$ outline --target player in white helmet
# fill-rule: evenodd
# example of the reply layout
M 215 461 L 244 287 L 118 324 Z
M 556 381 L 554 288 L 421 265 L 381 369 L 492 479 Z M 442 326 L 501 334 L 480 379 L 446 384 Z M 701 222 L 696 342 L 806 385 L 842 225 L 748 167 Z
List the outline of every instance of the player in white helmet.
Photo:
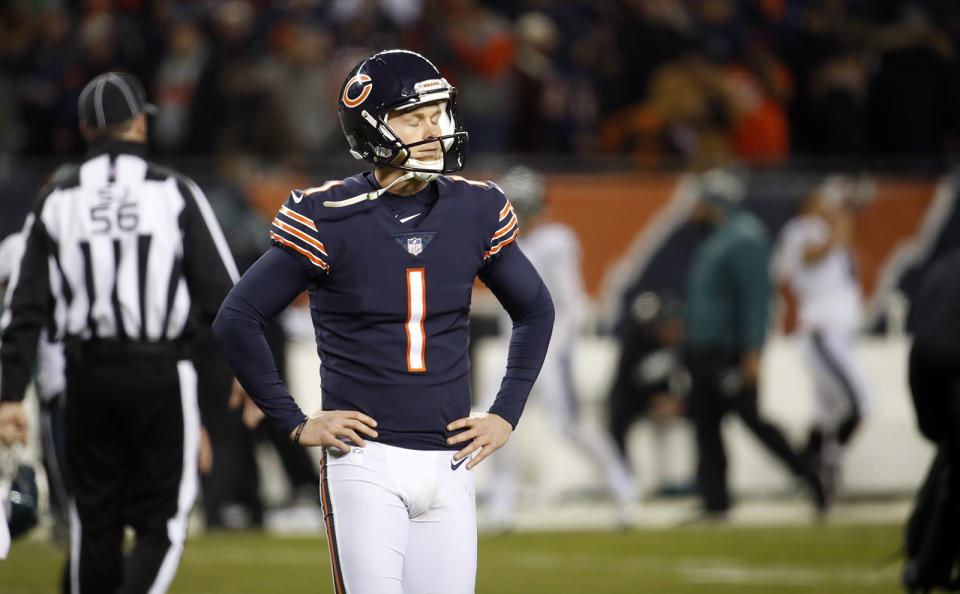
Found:
M 553 299 L 556 313 L 552 339 L 541 373 L 533 389 L 534 401 L 541 403 L 558 433 L 575 444 L 578 450 L 585 452 L 600 474 L 608 492 L 619 506 L 618 523 L 621 528 L 629 527 L 634 522 L 637 488 L 631 470 L 606 432 L 593 429 L 580 422 L 571 374 L 574 347 L 582 324 L 587 297 L 584 290 L 581 272 L 581 247 L 575 232 L 564 224 L 551 220 L 545 205 L 545 185 L 542 175 L 528 167 L 519 165 L 508 170 L 499 181 L 500 187 L 511 200 L 525 231 L 518 240 L 524 252 L 541 276 Z M 507 531 L 514 525 L 518 498 L 517 447 L 508 445 L 498 458 L 494 459 L 495 471 L 490 491 L 489 508 L 491 527 L 497 531 Z M 505 314 L 501 319 L 501 333 L 509 335 L 511 320 Z
M 829 504 L 836 494 L 836 478 L 842 453 L 870 409 L 873 398 L 864 370 L 854 355 L 856 337 L 862 322 L 862 295 L 850 248 L 852 225 L 851 207 L 857 199 L 858 186 L 847 179 L 838 176 L 830 178 L 803 201 L 799 215 L 787 223 L 780 235 L 774 263 L 774 273 L 780 282 L 787 282 L 798 303 L 801 346 L 815 392 L 815 416 L 809 435 L 806 453 L 809 460 L 820 468 Z

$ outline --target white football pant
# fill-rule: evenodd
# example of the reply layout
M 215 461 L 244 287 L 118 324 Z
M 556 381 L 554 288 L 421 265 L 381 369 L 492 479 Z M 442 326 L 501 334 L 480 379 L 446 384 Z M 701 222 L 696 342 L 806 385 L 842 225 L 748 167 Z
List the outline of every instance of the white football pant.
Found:
M 321 467 L 321 492 L 332 563 L 334 590 L 337 594 L 466 594 L 474 592 L 477 563 L 477 534 L 473 472 L 466 468 L 467 458 L 458 463 L 453 461 L 454 451 L 417 451 L 368 441 L 366 447 L 353 447 L 349 455 L 329 447 L 323 452 Z
M 827 435 L 835 435 L 846 420 L 855 415 L 861 420 L 867 417 L 873 404 L 873 396 L 864 371 L 854 354 L 856 333 L 843 329 L 824 331 L 802 333 L 801 349 L 810 371 L 815 395 L 814 424 Z

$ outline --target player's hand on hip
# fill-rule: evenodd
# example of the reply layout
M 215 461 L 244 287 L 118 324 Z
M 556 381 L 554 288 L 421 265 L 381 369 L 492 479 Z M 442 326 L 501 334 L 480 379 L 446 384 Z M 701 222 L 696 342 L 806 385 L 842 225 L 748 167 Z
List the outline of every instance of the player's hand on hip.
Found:
M 7 446 L 19 443 L 26 445 L 28 436 L 28 422 L 26 413 L 21 402 L 5 402 L 0 405 L 0 444 Z
M 306 446 L 324 446 L 337 448 L 346 453 L 350 452 L 351 446 L 343 441 L 345 438 L 357 446 L 364 447 L 367 443 L 362 439 L 361 434 L 375 439 L 378 435 L 375 429 L 377 422 L 369 416 L 357 411 L 325 411 L 321 410 L 315 412 L 308 418 L 299 438 L 299 444 Z M 290 433 L 293 439 L 296 430 Z
M 469 444 L 454 455 L 454 460 L 460 460 L 467 456 L 474 454 L 472 459 L 467 464 L 467 468 L 471 469 L 478 464 L 491 453 L 503 446 L 509 438 L 513 430 L 512 425 L 500 416 L 492 413 L 474 413 L 467 417 L 456 420 L 447 425 L 447 431 L 455 431 L 461 429 L 467 429 L 447 439 L 447 443 L 451 445 L 460 443 L 469 442 Z

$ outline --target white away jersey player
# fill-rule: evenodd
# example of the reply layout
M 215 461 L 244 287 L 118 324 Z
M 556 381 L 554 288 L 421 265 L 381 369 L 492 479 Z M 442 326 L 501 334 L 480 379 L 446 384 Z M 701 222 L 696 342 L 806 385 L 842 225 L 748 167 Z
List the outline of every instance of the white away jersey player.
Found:
M 787 224 L 782 232 L 775 260 L 775 274 L 781 282 L 788 282 L 792 291 L 799 303 L 799 318 L 802 326 L 807 329 L 842 327 L 848 330 L 858 329 L 862 315 L 861 291 L 849 250 L 843 246 L 836 246 L 820 260 L 810 263 L 804 263 L 804 253 L 808 247 L 822 244 L 828 240 L 830 232 L 828 224 L 818 216 L 807 215 L 793 219 Z
M 822 449 L 822 463 L 832 467 L 838 464 L 842 450 L 863 418 L 869 413 L 874 397 L 864 369 L 855 356 L 855 344 L 862 317 L 861 290 L 855 275 L 849 249 L 844 246 L 836 246 L 820 259 L 810 263 L 804 263 L 804 254 L 808 247 L 821 245 L 829 239 L 830 230 L 826 221 L 816 215 L 804 215 L 791 220 L 782 231 L 774 270 L 780 281 L 788 281 L 799 305 L 800 333 L 800 349 L 809 370 L 815 396 L 813 432 L 821 436 L 809 442 L 823 445 L 808 446 L 808 450 Z
M 553 334 L 551 340 L 550 352 L 566 352 L 571 348 L 583 317 L 585 294 L 579 269 L 581 257 L 579 240 L 570 228 L 560 223 L 545 223 L 534 228 L 524 234 L 518 241 L 524 253 L 537 270 L 549 290 L 557 311 Z M 501 330 L 508 336 L 511 325 L 508 317 L 504 315 L 501 319 Z

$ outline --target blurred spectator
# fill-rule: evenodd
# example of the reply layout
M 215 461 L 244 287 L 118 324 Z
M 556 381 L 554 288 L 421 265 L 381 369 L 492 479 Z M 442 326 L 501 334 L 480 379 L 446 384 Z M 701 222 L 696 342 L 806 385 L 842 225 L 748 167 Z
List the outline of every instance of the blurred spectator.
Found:
M 194 154 L 210 149 L 211 128 L 216 120 L 216 105 L 212 104 L 210 91 L 212 72 L 210 68 L 210 52 L 202 32 L 197 23 L 183 16 L 171 23 L 168 35 L 167 50 L 161 59 L 154 81 L 154 94 L 158 111 L 154 119 L 154 142 L 160 151 Z
M 930 155 L 943 153 L 946 139 L 960 131 L 960 94 L 958 94 L 956 48 L 954 42 L 947 35 L 930 24 L 928 15 L 916 4 L 908 4 L 904 9 L 902 20 L 875 32 L 874 37 L 879 53 L 879 61 L 870 82 L 868 128 L 873 150 L 879 154 L 900 155 Z
M 776 164 L 785 161 L 791 150 L 786 107 L 792 98 L 793 90 L 792 76 L 783 64 L 767 49 L 765 41 L 757 36 L 745 42 L 742 60 L 728 65 L 726 75 L 738 116 L 732 130 L 732 148 L 739 158 L 758 164 Z
M 363 14 L 378 11 L 390 21 L 393 26 L 402 28 L 412 25 L 419 16 L 422 8 L 422 0 L 369 0 L 365 1 L 349 0 L 332 0 L 331 17 L 335 20 L 340 21 L 354 19 Z
M 693 217 L 710 230 L 691 263 L 685 298 L 685 358 L 692 380 L 690 400 L 696 431 L 698 457 L 697 474 L 704 516 L 709 519 L 724 518 L 732 504 L 727 484 L 727 460 L 722 432 L 722 421 L 728 412 L 736 412 L 746 426 L 793 475 L 806 481 L 812 490 L 817 508 L 823 510 L 825 503 L 823 490 L 818 476 L 793 449 L 776 425 L 760 415 L 758 403 L 760 359 L 767 326 L 770 289 L 768 274 L 770 242 L 767 230 L 760 219 L 740 208 L 746 192 L 742 182 L 731 173 L 715 169 L 702 174 L 699 183 L 700 198 Z
M 587 154 L 593 146 L 593 138 L 598 105 L 595 87 L 587 74 L 593 62 L 602 62 L 607 53 L 598 50 L 595 43 L 608 41 L 597 28 L 590 30 L 601 37 L 589 34 L 575 43 L 571 50 L 574 63 L 564 68 L 558 53 L 561 47 L 559 30 L 552 18 L 541 12 L 530 12 L 519 16 L 515 29 L 518 48 L 513 71 L 513 84 L 515 99 L 512 149 L 523 152 L 570 153 Z
M 80 20 L 77 42 L 79 53 L 71 56 L 72 60 L 62 78 L 62 90 L 60 123 L 54 129 L 50 142 L 53 153 L 79 153 L 84 144 L 76 126 L 77 118 L 76 113 L 70 113 L 76 104 L 83 86 L 98 73 L 111 71 L 126 72 L 136 70 L 142 48 L 136 31 L 127 20 L 111 13 L 97 2 L 91 1 L 87 5 L 88 11 Z
M 548 87 L 552 85 L 559 75 L 553 63 L 553 54 L 557 49 L 559 41 L 557 27 L 549 16 L 538 12 L 530 12 L 520 16 L 515 23 L 515 33 L 518 46 L 514 62 L 513 85 L 516 95 L 514 135 L 512 146 L 522 152 L 532 152 L 548 148 L 543 140 L 548 136 L 551 120 L 544 97 L 549 93 Z
M 659 125 L 657 131 L 661 148 L 668 154 L 678 157 L 690 166 L 706 166 L 725 163 L 730 154 L 730 133 L 736 117 L 734 100 L 725 82 L 722 70 L 697 49 L 693 48 L 677 60 L 666 64 L 655 72 L 649 90 L 647 104 Z
M 707 59 L 706 55 L 692 41 L 678 59 L 662 64 L 653 74 L 644 103 L 607 118 L 601 131 L 603 147 L 634 154 L 644 165 L 660 166 L 674 162 L 694 167 L 702 167 L 725 164 L 731 157 L 731 135 L 736 117 L 736 104 L 728 86 L 722 69 Z
M 327 153 L 328 114 L 307 109 L 319 94 L 338 91 L 321 79 L 341 76 L 357 60 L 383 47 L 399 46 L 429 52 L 444 75 L 463 90 L 461 111 L 476 152 L 499 150 L 590 155 L 598 151 L 633 155 L 640 166 L 713 165 L 734 156 L 762 164 L 779 163 L 790 156 L 843 155 L 851 159 L 880 155 L 945 155 L 960 149 L 960 79 L 956 54 L 960 4 L 940 1 L 882 2 L 835 0 L 740 2 L 733 0 L 524 0 L 359 0 L 227 0 L 219 2 L 85 0 L 67 3 L 7 2 L 0 10 L 0 146 L 32 154 L 81 152 L 72 106 L 84 81 L 103 69 L 131 72 L 153 82 L 167 101 L 154 143 L 164 151 L 206 152 L 231 150 L 276 162 L 304 163 L 305 153 Z M 303 86 L 290 93 L 295 76 L 303 76 Z
M 779 52 L 792 72 L 796 85 L 796 100 L 790 107 L 790 124 L 794 149 L 799 152 L 837 153 L 842 154 L 855 153 L 865 149 L 865 59 L 866 31 L 861 22 L 846 12 L 846 3 L 826 0 L 817 0 L 799 8 L 797 21 L 784 26 L 778 38 Z
M 355 2 L 334 2 L 326 17 L 330 21 L 337 36 L 336 43 L 341 50 L 355 56 L 366 57 L 385 47 L 390 47 L 396 45 L 394 41 L 398 31 L 377 0 L 363 0 Z M 343 69 L 343 74 L 350 70 L 349 66 Z
M 21 143 L 24 153 L 51 153 L 55 148 L 54 139 L 59 136 L 72 134 L 75 118 L 75 103 L 66 100 L 63 91 L 65 73 L 74 58 L 75 48 L 70 38 L 70 24 L 64 9 L 52 6 L 38 17 L 37 42 L 31 45 L 23 59 L 23 73 L 19 82 L 20 104 L 20 120 L 23 126 Z M 13 130 L 14 126 L 6 127 L 0 125 L 0 129 Z M 14 89 L 13 85 L 3 88 Z
M 867 131 L 867 61 L 864 52 L 851 47 L 828 59 L 812 73 L 807 99 L 813 126 L 808 131 L 811 148 L 821 153 L 840 155 L 853 155 L 862 154 L 866 148 L 868 140 Z
M 510 74 L 516 47 L 512 31 L 506 21 L 486 7 L 473 0 L 452 0 L 446 4 L 447 16 L 445 38 L 454 61 L 455 80 L 450 82 L 459 88 L 458 108 L 465 127 L 470 133 L 470 147 L 473 152 L 495 152 L 509 149 L 513 89 L 510 83 Z
M 15 92 L 15 81 L 13 77 L 0 70 L 0 153 L 13 153 L 17 148 L 22 134 L 26 133 L 25 126 L 19 126 L 17 98 Z
M 720 64 L 728 63 L 740 56 L 747 32 L 746 23 L 743 22 L 743 13 L 737 10 L 737 6 L 734 0 L 694 0 L 691 4 L 691 14 L 696 30 L 695 35 L 701 40 L 704 53 L 714 62 Z
M 261 49 L 256 42 L 257 36 L 254 6 L 249 0 L 228 0 L 217 5 L 213 12 L 215 49 L 214 54 L 217 76 L 213 92 L 219 99 L 220 122 L 213 139 L 218 152 L 251 156 L 268 163 L 277 163 L 294 159 L 295 147 L 291 130 L 275 90 L 270 88 L 256 67 Z
M 295 143 L 295 148 L 303 152 L 312 152 L 340 148 L 343 142 L 336 111 L 329 106 L 336 105 L 340 76 L 334 76 L 329 63 L 333 46 L 333 37 L 314 23 L 283 22 L 276 25 L 278 51 L 265 59 L 259 69 L 265 83 L 275 94 Z
M 692 33 L 692 23 L 683 3 L 676 0 L 623 0 L 623 18 L 616 23 L 619 63 L 617 75 L 605 85 L 601 85 L 599 91 L 601 95 L 601 112 L 606 113 L 643 101 L 651 77 L 659 65 L 677 57 L 686 47 L 685 38 Z

